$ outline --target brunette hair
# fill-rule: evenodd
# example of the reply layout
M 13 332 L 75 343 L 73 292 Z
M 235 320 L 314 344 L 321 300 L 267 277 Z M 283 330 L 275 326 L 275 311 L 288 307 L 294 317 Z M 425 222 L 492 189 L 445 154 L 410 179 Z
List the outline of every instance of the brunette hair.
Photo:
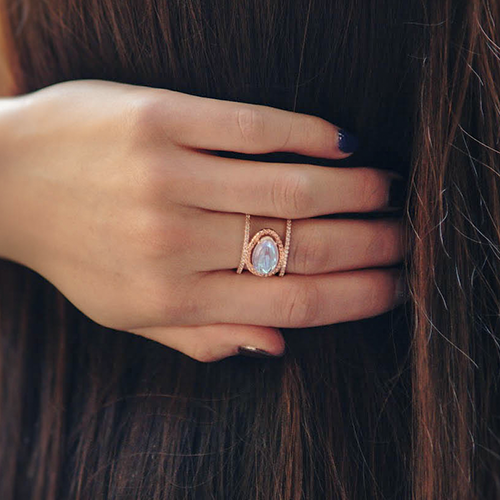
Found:
M 279 500 L 320 499 L 385 499 L 468 500 L 500 497 L 499 338 L 500 272 L 500 3 L 496 0 L 246 0 L 20 0 L 2 3 L 3 41 L 11 83 L 6 94 L 27 93 L 63 80 L 94 78 L 166 88 L 202 96 L 256 103 L 316 115 L 358 133 L 363 148 L 344 162 L 306 159 L 324 166 L 392 168 L 408 176 L 410 189 L 404 213 L 408 223 L 410 302 L 388 313 L 362 321 L 284 332 L 288 353 L 281 359 L 261 360 L 233 357 L 207 365 L 142 337 L 101 327 L 80 313 L 53 285 L 31 270 L 11 261 L 0 261 L 0 498 L 4 500 L 169 499 Z M 261 160 L 298 161 L 294 154 L 262 155 Z

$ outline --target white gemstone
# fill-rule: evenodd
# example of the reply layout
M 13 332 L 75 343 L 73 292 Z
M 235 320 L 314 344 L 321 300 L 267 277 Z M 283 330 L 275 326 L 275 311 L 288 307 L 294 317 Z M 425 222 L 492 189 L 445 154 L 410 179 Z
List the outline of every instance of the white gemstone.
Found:
M 268 274 L 276 268 L 279 260 L 279 252 L 278 247 L 274 239 L 269 236 L 262 237 L 253 250 L 251 262 L 257 272 L 264 274 Z

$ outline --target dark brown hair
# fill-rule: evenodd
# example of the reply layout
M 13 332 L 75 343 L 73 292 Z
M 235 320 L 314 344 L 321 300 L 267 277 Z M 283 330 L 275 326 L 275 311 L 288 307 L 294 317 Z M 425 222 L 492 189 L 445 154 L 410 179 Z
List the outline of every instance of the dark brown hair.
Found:
M 409 177 L 410 191 L 405 213 L 408 223 L 410 303 L 386 314 L 362 321 L 300 330 L 284 330 L 288 353 L 281 359 L 261 360 L 234 357 L 206 365 L 146 339 L 100 327 L 74 308 L 55 287 L 31 270 L 9 261 L 0 261 L 0 496 L 1 500 L 174 499 L 232 500 L 367 499 L 470 500 L 500 497 L 499 331 L 500 275 L 500 3 L 496 0 L 246 0 L 21 0 L 3 3 L 4 46 L 11 78 L 7 93 L 20 95 L 65 80 L 96 78 L 167 88 L 203 96 L 257 103 L 316 115 L 358 133 L 363 148 L 344 163 L 306 159 L 313 164 L 353 167 L 361 165 L 397 170 Z M 298 161 L 294 155 L 263 155 L 262 160 Z

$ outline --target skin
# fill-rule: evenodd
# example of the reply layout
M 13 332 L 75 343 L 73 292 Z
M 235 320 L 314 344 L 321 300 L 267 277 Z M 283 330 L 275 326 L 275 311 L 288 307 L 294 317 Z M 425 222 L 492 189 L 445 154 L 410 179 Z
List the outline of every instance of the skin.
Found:
M 147 337 L 205 363 L 236 355 L 239 345 L 251 345 L 278 355 L 286 348 L 279 327 L 302 328 L 360 319 L 387 312 L 402 301 L 396 294 L 398 271 L 381 267 L 399 263 L 404 255 L 401 220 L 344 220 L 310 219 L 323 214 L 387 210 L 389 182 L 396 174 L 369 168 L 343 169 L 304 164 L 268 163 L 219 157 L 213 152 L 221 150 L 255 154 L 284 151 L 315 157 L 338 159 L 349 157 L 337 148 L 338 127 L 317 117 L 261 106 L 199 97 L 172 91 L 93 80 L 60 83 L 27 95 L 4 99 L 0 107 L 2 154 L 0 173 L 0 235 L 0 256 L 27 266 L 48 280 L 85 315 L 102 326 Z M 252 213 L 251 236 L 264 227 L 272 227 L 284 238 L 286 218 L 293 219 L 290 253 L 285 277 L 260 278 L 246 271 L 237 275 L 244 233 L 245 213 Z

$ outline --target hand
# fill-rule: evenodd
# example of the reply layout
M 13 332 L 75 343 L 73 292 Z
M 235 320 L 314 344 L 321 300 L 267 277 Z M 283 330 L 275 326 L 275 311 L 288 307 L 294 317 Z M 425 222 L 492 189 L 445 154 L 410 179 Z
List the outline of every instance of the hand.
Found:
M 355 320 L 381 314 L 402 301 L 396 297 L 397 271 L 378 267 L 396 264 L 403 258 L 402 227 L 399 220 L 348 220 L 310 219 L 323 214 L 387 210 L 389 188 L 393 173 L 367 168 L 329 168 L 312 165 L 261 162 L 220 157 L 212 151 L 230 151 L 255 154 L 284 151 L 325 158 L 347 158 L 338 146 L 338 127 L 320 118 L 261 106 L 204 98 L 172 91 L 93 80 L 61 83 L 9 101 L 0 114 L 2 131 L 8 139 L 2 154 L 0 210 L 0 234 L 7 235 L 0 249 L 3 257 L 30 267 L 56 286 L 80 311 L 102 326 L 143 335 L 206 363 L 236 354 L 239 345 L 252 345 L 278 355 L 285 349 L 279 327 L 299 328 Z M 282 277 L 259 278 L 246 271 L 237 275 L 244 235 L 245 213 L 253 214 L 251 235 L 267 226 L 283 235 L 287 218 L 294 219 L 287 273 Z

